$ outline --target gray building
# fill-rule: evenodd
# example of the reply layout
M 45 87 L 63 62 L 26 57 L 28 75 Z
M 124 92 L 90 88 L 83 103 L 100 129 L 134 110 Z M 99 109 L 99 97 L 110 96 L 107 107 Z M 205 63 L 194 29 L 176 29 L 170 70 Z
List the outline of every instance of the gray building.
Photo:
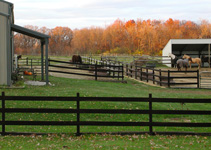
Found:
M 12 73 L 14 70 L 13 66 L 14 62 L 13 60 L 14 56 L 13 39 L 13 32 L 17 32 L 26 35 L 39 39 L 40 39 L 41 43 L 41 60 L 42 64 L 41 65 L 42 78 L 44 81 L 44 75 L 45 73 L 45 80 L 47 85 L 48 83 L 48 43 L 50 36 L 19 26 L 14 24 L 13 4 L 6 1 L 0 1 L 0 85 L 11 85 L 12 83 L 11 77 Z M 45 61 L 44 58 L 44 44 L 45 46 Z M 44 67 L 44 61 L 46 62 Z M 45 68 L 45 72 L 44 73 L 44 68 Z
M 13 6 L 13 4 L 5 1 L 0 1 L 0 71 L 0 85 L 11 85 L 11 79 L 12 65 L 13 47 L 13 37 L 10 25 L 14 23 Z

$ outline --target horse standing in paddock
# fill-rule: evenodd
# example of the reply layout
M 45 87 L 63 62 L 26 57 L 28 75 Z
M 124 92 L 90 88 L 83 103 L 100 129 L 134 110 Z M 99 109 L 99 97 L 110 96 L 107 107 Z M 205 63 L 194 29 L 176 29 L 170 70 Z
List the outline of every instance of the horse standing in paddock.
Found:
M 173 66 L 173 68 L 176 68 L 177 66 L 177 60 L 182 58 L 180 57 L 182 56 L 178 57 L 171 53 L 169 53 L 168 56 L 169 57 L 171 58 L 171 63 Z
M 199 58 L 193 58 L 185 54 L 183 57 L 183 59 L 188 59 L 190 67 L 191 69 L 191 63 L 197 63 L 198 65 L 198 69 L 200 69 L 201 63 L 201 59 Z
M 80 55 L 73 55 L 72 58 L 72 63 L 77 63 L 82 64 L 82 59 Z
M 171 63 L 174 69 L 175 67 L 176 69 L 177 64 L 176 66 L 177 63 L 176 63 L 178 59 L 177 56 L 176 56 L 173 54 L 169 53 L 168 57 L 172 58 L 171 59 Z
M 203 68 L 204 66 L 204 64 L 205 62 L 209 63 L 209 57 L 208 57 L 204 55 L 203 54 L 201 58 L 202 66 Z M 211 65 L 211 57 L 210 59 L 210 67 Z
M 181 71 L 181 68 L 185 68 L 185 71 L 187 71 L 188 65 L 188 59 L 178 59 L 176 63 L 177 63 L 178 72 L 179 71 Z

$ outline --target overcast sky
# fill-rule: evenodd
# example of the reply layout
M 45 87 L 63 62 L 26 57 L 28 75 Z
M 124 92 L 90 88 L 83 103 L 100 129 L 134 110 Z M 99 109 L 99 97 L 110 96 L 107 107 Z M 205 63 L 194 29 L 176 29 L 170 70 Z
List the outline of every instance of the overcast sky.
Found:
M 41 27 L 45 26 L 49 28 L 53 28 L 57 26 L 67 26 L 73 29 L 77 28 L 80 29 L 86 27 L 97 26 L 104 27 L 111 24 L 118 18 L 126 21 L 132 19 L 136 20 L 141 19 L 145 20 L 148 19 L 166 20 L 170 18 L 182 20 L 190 20 L 196 22 L 200 22 L 200 20 L 204 19 L 211 22 L 211 0 L 146 0 L 6 0 L 14 4 L 15 23 L 22 26 L 27 25 L 32 25 Z

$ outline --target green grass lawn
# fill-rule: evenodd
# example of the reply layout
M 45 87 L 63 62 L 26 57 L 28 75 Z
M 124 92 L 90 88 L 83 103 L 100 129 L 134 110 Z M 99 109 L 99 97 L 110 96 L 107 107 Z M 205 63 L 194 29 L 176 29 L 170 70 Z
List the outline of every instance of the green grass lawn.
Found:
M 65 133 L 71 133 L 69 134 L 57 134 L 42 136 L 0 136 L 0 148 L 3 149 L 157 149 L 211 149 L 210 137 L 192 136 L 163 136 L 135 135 L 131 136 L 105 135 L 85 135 L 77 137 L 71 134 L 76 132 L 76 127 L 58 126 L 7 126 L 6 131 L 32 132 Z M 88 80 L 82 80 L 52 77 L 50 76 L 50 82 L 56 86 L 31 86 L 25 85 L 25 88 L 19 89 L 11 89 L 1 88 L 0 91 L 4 91 L 6 95 L 11 96 L 75 96 L 78 91 L 82 97 L 148 97 L 151 92 L 153 97 L 168 98 L 211 98 L 211 94 L 210 90 L 200 89 L 168 89 L 157 87 L 153 87 L 133 80 L 127 79 L 127 83 L 107 82 Z M 12 114 L 6 114 L 6 120 L 44 120 L 49 121 L 53 120 L 58 121 L 63 120 L 65 121 L 76 120 L 76 114 L 42 114 L 30 113 L 24 114 L 20 113 Z M 87 108 L 122 109 L 148 109 L 148 103 L 128 102 L 81 102 L 81 108 Z M 76 108 L 76 102 L 42 102 L 10 101 L 12 102 L 6 102 L 6 108 L 25 108 L 29 107 L 34 108 Z M 86 121 L 92 120 L 93 121 L 148 121 L 148 115 L 120 115 L 106 114 L 81 114 L 81 120 Z M 209 115 L 205 116 L 195 115 L 153 115 L 153 121 L 159 121 L 167 122 L 171 121 L 194 122 L 210 122 L 211 118 Z M 180 109 L 199 110 L 210 110 L 210 104 L 185 104 L 182 108 L 181 104 L 169 103 L 153 103 L 153 109 L 180 110 Z M 136 131 L 149 131 L 148 127 L 97 127 L 93 126 L 89 127 L 85 126 L 81 128 L 81 132 L 85 132 Z M 184 131 L 207 132 L 211 132 L 211 128 L 177 128 L 155 127 L 153 131 Z

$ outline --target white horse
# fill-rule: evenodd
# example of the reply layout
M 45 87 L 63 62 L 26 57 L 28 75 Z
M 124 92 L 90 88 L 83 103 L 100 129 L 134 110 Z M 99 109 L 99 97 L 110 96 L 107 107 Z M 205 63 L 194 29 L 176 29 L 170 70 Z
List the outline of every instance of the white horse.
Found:
M 171 53 L 169 53 L 168 56 L 169 57 L 171 58 L 171 63 L 175 69 L 177 67 L 177 63 L 178 57 Z
M 174 54 L 170 53 L 169 52 L 168 57 L 171 57 L 171 59 L 175 59 L 176 57 Z

